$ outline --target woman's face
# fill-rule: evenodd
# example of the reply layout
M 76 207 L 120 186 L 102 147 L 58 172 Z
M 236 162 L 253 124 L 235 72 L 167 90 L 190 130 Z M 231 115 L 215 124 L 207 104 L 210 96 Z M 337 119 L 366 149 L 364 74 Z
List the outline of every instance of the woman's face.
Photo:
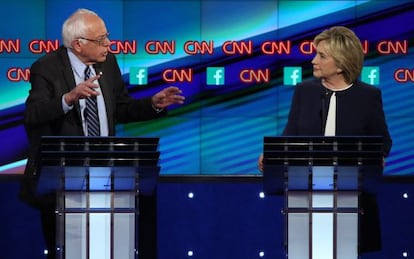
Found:
M 316 54 L 312 61 L 313 67 L 313 73 L 314 77 L 322 79 L 328 79 L 338 75 L 341 71 L 337 66 L 332 56 L 328 54 L 327 49 L 326 43 L 323 39 L 323 41 L 320 41 L 316 47 Z

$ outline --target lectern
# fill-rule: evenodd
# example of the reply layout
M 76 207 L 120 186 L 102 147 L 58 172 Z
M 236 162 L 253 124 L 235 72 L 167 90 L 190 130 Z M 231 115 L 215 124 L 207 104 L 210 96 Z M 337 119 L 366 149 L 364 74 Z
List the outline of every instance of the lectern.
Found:
M 364 183 L 374 180 L 382 175 L 383 160 L 382 137 L 307 137 L 285 136 L 283 137 L 264 137 L 264 176 L 264 189 L 266 193 L 275 194 L 283 194 L 285 198 L 285 203 L 283 211 L 285 219 L 285 242 L 286 254 L 289 259 L 358 259 L 358 237 L 359 217 L 365 208 L 360 208 L 359 197 L 364 188 Z
M 102 137 L 43 137 L 41 141 L 40 162 L 38 188 L 39 195 L 56 193 L 57 237 L 57 250 L 58 258 L 99 259 L 134 259 L 139 258 L 138 236 L 139 194 L 153 195 L 159 173 L 158 159 L 159 161 L 158 138 Z

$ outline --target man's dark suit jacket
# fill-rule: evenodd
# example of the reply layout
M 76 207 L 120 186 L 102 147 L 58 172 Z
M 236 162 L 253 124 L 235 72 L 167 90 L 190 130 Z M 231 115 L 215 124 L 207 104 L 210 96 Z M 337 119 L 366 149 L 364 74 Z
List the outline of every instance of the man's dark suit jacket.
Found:
M 362 82 L 357 81 L 349 88 L 345 90 L 336 92 L 337 100 L 336 127 L 336 135 L 341 136 L 384 136 L 384 156 L 388 155 L 390 151 L 392 143 L 385 117 L 383 109 L 381 90 Z M 287 124 L 282 135 L 301 136 L 322 136 L 324 133 L 324 129 L 330 94 L 328 90 L 321 84 L 320 80 L 315 79 L 298 84 L 295 88 Z
M 74 108 L 65 114 L 62 107 L 62 96 L 76 86 L 71 65 L 68 56 L 66 47 L 60 47 L 57 51 L 50 53 L 36 61 L 31 67 L 30 74 L 31 89 L 28 97 L 26 101 L 26 105 L 24 123 L 30 144 L 28 159 L 25 172 L 26 176 L 32 177 L 36 174 L 38 150 L 41 136 L 84 136 L 79 103 L 75 104 Z M 124 84 L 117 61 L 113 54 L 108 53 L 106 61 L 94 65 L 97 74 L 102 71 L 102 76 L 99 80 L 99 84 L 102 90 L 105 103 L 109 130 L 109 135 L 115 135 L 115 124 L 146 120 L 151 119 L 165 115 L 165 111 L 158 113 L 153 109 L 151 102 L 151 98 L 147 98 L 139 100 L 130 97 Z

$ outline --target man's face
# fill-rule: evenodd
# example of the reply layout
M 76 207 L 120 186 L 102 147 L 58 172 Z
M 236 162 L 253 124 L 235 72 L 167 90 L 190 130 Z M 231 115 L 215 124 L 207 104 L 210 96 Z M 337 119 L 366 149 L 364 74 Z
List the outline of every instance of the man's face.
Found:
M 80 59 L 86 64 L 91 64 L 105 61 L 108 53 L 108 49 L 110 44 L 109 35 L 106 28 L 104 23 L 99 17 L 92 15 L 86 17 L 86 21 L 88 25 L 89 29 L 87 35 L 83 35 L 78 39 L 79 43 L 79 49 L 78 54 Z

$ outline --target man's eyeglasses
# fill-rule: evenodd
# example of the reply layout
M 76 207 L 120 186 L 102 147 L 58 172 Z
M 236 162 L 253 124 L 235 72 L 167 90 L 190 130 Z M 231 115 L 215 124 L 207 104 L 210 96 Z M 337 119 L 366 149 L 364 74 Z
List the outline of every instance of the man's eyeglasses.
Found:
M 78 39 L 81 39 L 93 42 L 100 46 L 103 46 L 105 42 L 106 39 L 109 39 L 109 33 L 107 33 L 103 35 L 98 37 L 97 39 L 91 39 L 83 37 L 79 37 Z

